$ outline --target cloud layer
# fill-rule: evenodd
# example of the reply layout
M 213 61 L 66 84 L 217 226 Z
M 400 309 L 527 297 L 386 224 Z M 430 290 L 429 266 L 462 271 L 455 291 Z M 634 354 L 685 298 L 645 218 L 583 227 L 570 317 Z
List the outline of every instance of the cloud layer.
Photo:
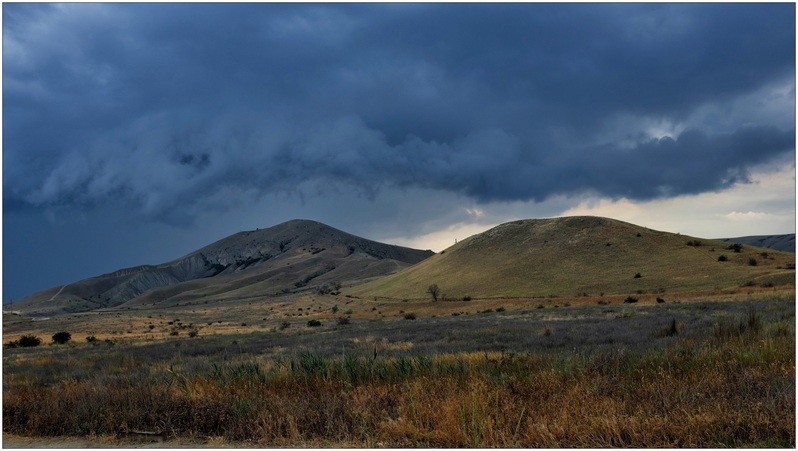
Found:
M 480 202 L 542 200 L 558 195 L 586 194 L 643 200 L 716 190 L 746 179 L 749 167 L 794 151 L 794 4 L 615 5 L 438 5 L 120 4 L 4 5 L 4 199 L 7 210 L 62 206 L 89 209 L 106 204 L 123 205 L 140 215 L 169 223 L 188 224 L 207 209 L 223 211 L 246 198 L 259 198 L 313 181 L 326 188 L 305 195 L 321 195 L 340 186 L 372 198 L 379 189 L 412 187 L 448 191 Z

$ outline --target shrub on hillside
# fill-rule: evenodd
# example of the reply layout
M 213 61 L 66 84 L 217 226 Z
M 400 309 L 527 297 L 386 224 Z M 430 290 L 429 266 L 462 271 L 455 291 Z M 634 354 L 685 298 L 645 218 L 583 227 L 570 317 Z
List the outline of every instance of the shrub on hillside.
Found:
M 628 296 L 624 301 L 624 303 L 636 303 L 638 302 L 638 298 L 632 297 L 633 296 Z
M 736 253 L 740 253 L 742 249 L 742 245 L 738 243 L 734 243 L 727 247 L 728 250 L 731 250 Z
M 310 327 L 318 327 L 322 325 L 322 323 L 318 320 L 310 320 L 307 322 L 307 326 Z
M 37 346 L 41 344 L 41 340 L 39 337 L 32 335 L 23 335 L 17 342 L 19 346 L 24 347 L 33 347 Z
M 634 277 L 635 278 L 640 278 L 642 277 L 641 272 L 640 274 L 639 272 L 635 274 Z
M 404 319 L 409 320 L 414 320 L 417 318 L 415 314 L 413 313 L 408 313 L 404 315 Z
M 440 289 L 437 284 L 431 284 L 427 289 L 427 293 L 428 293 L 432 296 L 433 300 L 434 301 L 438 301 L 440 294 Z
M 722 254 L 718 257 L 717 261 L 722 262 L 728 261 L 728 257 L 727 256 Z
M 64 344 L 70 341 L 71 339 L 71 334 L 68 332 L 63 331 L 65 332 L 59 332 L 53 335 L 52 337 L 52 341 L 57 344 Z
M 678 334 L 678 330 L 677 325 L 675 318 L 673 318 L 670 323 L 668 327 L 663 330 L 663 335 L 669 337 L 674 336 Z
M 757 261 L 754 257 L 750 257 L 748 263 L 750 266 L 757 266 L 758 262 Z
M 86 337 L 86 341 L 90 343 L 93 343 L 98 341 L 97 337 L 93 335 L 91 335 Z
M 688 246 L 699 247 L 703 245 L 703 243 L 699 240 L 691 240 L 686 243 Z

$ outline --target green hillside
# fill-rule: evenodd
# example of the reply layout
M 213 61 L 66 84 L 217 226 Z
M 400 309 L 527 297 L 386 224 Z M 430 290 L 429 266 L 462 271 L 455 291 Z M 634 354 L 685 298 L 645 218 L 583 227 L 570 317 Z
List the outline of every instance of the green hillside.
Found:
M 405 270 L 350 289 L 348 293 L 361 296 L 379 296 L 410 299 L 427 297 L 426 288 L 436 283 L 446 297 L 516 297 L 587 294 L 607 294 L 670 292 L 729 288 L 748 283 L 763 284 L 794 284 L 794 254 L 747 246 L 736 252 L 723 242 L 658 231 L 611 219 L 595 217 L 567 217 L 554 219 L 524 220 L 506 223 L 467 239 Z M 727 261 L 718 261 L 720 255 L 726 255 Z

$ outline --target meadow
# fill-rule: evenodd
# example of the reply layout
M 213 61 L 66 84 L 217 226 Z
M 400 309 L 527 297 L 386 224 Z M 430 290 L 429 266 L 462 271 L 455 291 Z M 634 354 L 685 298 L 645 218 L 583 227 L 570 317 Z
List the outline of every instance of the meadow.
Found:
M 100 330 L 97 341 L 89 342 L 78 332 L 68 344 L 3 349 L 3 434 L 27 437 L 93 437 L 105 444 L 125 444 L 132 432 L 154 432 L 169 441 L 179 439 L 220 446 L 513 447 L 795 447 L 795 305 L 793 291 L 764 291 L 699 297 L 661 302 L 643 297 L 636 303 L 624 303 L 622 299 L 563 298 L 429 303 L 325 297 L 301 299 L 280 311 L 283 299 L 227 311 L 229 327 L 216 330 L 206 324 L 192 337 L 169 318 L 180 334 L 163 331 L 108 335 Z M 36 325 L 38 334 L 48 342 L 47 328 L 84 327 L 92 321 L 71 318 L 72 323 L 16 323 L 5 342 Z M 120 321 L 147 331 L 145 317 L 160 318 L 155 311 L 124 312 L 136 321 Z M 256 307 L 263 323 L 241 327 L 241 318 L 253 315 Z M 322 324 L 316 328 L 307 324 L 314 317 Z M 349 310 L 348 321 L 336 320 Z M 306 315 L 310 301 L 315 307 Z

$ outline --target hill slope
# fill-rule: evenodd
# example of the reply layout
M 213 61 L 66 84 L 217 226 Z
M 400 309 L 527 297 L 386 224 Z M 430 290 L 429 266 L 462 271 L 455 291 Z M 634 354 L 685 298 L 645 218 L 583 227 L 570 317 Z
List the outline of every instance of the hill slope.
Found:
M 25 312 L 42 313 L 74 312 L 123 305 L 175 303 L 201 297 L 206 299 L 221 298 L 265 296 L 312 289 L 326 284 L 349 283 L 394 272 L 429 257 L 432 252 L 385 244 L 358 237 L 314 221 L 293 220 L 265 229 L 237 233 L 170 262 L 157 265 L 146 265 L 128 268 L 43 291 L 20 301 L 15 307 Z
M 651 292 L 723 288 L 749 282 L 794 282 L 794 267 L 795 255 L 768 250 L 767 257 L 760 255 L 765 249 L 744 246 L 739 254 L 727 248 L 728 243 L 701 239 L 698 246 L 695 238 L 652 230 L 616 220 L 596 217 L 568 217 L 562 218 L 518 221 L 506 223 L 464 240 L 428 259 L 396 274 L 355 287 L 347 292 L 363 296 L 382 296 L 396 298 L 425 298 L 428 285 L 437 284 L 446 296 L 459 298 L 465 295 L 483 297 L 513 297 L 588 294 L 622 294 L 640 291 Z M 727 256 L 728 262 L 717 261 L 721 254 Z M 756 267 L 749 264 L 750 258 L 756 259 Z
M 795 252 L 795 234 L 783 234 L 781 235 L 766 235 L 748 236 L 733 238 L 723 238 L 721 241 L 732 243 L 737 243 L 741 244 L 766 248 L 787 252 Z

